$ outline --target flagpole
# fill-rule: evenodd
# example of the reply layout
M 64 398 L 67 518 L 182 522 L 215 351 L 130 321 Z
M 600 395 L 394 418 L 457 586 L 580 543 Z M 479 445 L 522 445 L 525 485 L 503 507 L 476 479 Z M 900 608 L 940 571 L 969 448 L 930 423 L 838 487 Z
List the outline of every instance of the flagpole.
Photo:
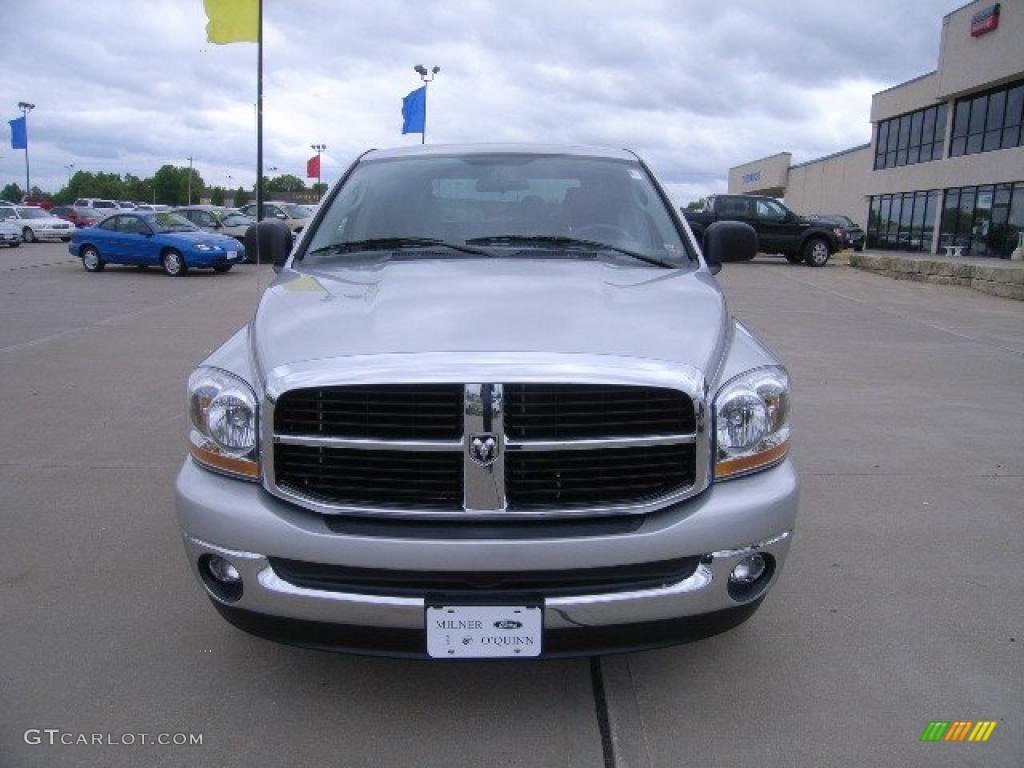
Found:
M 258 41 L 257 86 L 257 176 L 256 189 L 257 223 L 263 219 L 263 186 L 262 182 L 263 172 L 263 56 L 263 0 L 258 0 L 258 26 L 257 33 Z
M 19 102 L 18 105 L 23 114 L 25 138 L 25 158 L 26 180 L 26 187 L 23 195 L 28 198 L 31 194 L 30 177 L 29 152 L 28 127 L 27 118 L 29 113 L 36 105 L 25 102 Z

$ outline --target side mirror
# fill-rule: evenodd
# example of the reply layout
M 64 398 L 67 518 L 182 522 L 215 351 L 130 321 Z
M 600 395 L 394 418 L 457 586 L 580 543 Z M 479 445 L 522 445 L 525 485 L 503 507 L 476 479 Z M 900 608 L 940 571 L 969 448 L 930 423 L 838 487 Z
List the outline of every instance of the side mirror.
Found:
M 272 263 L 275 271 L 279 272 L 287 260 L 293 245 L 293 236 L 287 225 L 275 220 L 266 220 L 256 224 L 251 225 L 247 228 L 244 238 L 244 246 L 248 258 L 259 264 Z
M 707 263 L 712 273 L 717 274 L 721 269 L 721 264 L 725 262 L 746 261 L 753 259 L 758 250 L 758 238 L 755 229 L 747 223 L 727 221 L 712 223 L 704 233 L 702 249 Z

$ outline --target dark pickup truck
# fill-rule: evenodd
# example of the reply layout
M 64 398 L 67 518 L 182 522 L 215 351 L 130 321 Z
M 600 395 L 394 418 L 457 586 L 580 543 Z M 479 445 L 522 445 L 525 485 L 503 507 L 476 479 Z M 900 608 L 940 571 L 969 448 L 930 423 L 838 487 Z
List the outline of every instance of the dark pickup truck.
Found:
M 707 198 L 702 210 L 696 211 L 683 209 L 683 214 L 698 241 L 702 240 L 705 229 L 716 221 L 738 221 L 750 224 L 756 230 L 759 240 L 759 252 L 769 254 L 782 254 L 792 263 L 804 262 L 812 266 L 824 266 L 832 254 L 843 247 L 842 237 L 832 226 L 798 216 L 774 198 L 751 195 L 714 195 Z

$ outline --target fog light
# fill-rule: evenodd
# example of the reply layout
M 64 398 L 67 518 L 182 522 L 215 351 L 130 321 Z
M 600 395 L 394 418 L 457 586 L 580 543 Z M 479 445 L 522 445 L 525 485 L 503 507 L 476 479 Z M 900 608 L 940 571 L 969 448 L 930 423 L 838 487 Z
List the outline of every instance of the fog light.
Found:
M 754 553 L 743 558 L 733 569 L 730 575 L 730 582 L 741 585 L 747 585 L 756 582 L 765 572 L 767 565 L 763 555 Z
M 213 555 L 207 560 L 207 568 L 214 579 L 223 584 L 237 584 L 242 580 L 236 567 L 227 560 L 219 556 Z

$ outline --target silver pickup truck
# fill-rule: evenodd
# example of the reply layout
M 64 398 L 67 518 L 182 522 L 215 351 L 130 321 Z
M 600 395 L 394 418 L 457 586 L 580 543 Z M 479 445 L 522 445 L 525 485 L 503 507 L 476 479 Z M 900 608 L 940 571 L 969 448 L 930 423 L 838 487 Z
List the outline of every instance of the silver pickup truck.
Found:
M 250 247 L 280 272 L 249 323 L 200 364 L 188 380 L 188 455 L 176 482 L 176 502 L 189 565 L 221 615 L 241 629 L 282 642 L 347 652 L 445 659 L 547 657 L 596 654 L 689 641 L 734 627 L 751 616 L 779 575 L 794 530 L 799 482 L 790 457 L 789 376 L 776 358 L 730 315 L 715 277 L 722 261 L 748 259 L 758 247 L 751 227 L 730 221 L 709 226 L 699 245 L 646 165 L 630 151 L 566 147 L 485 145 L 420 147 L 366 152 L 342 176 L 297 244 L 278 221 L 263 222 L 249 231 Z

